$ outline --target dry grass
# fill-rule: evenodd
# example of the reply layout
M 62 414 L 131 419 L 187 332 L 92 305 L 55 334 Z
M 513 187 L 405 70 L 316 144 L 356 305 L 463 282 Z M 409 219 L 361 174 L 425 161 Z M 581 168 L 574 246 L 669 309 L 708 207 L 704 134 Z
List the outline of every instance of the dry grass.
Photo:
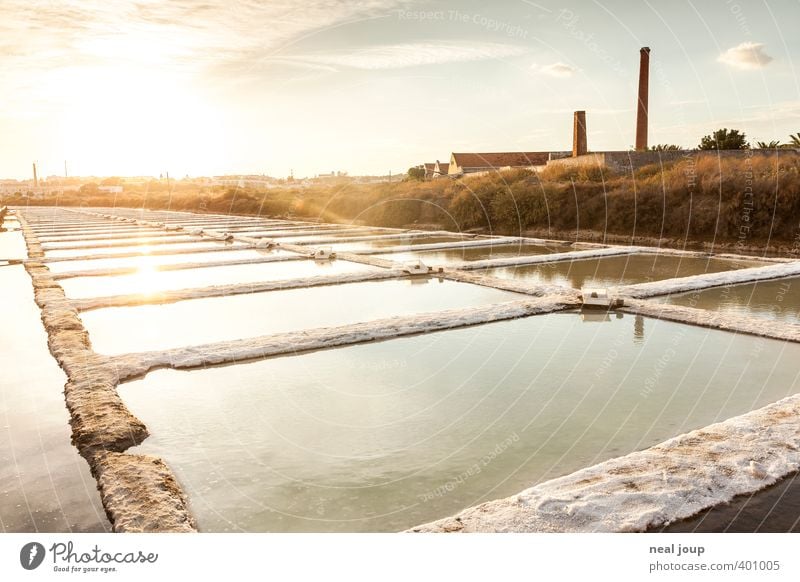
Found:
M 73 194 L 36 201 L 43 204 L 102 206 L 106 205 L 273 216 L 298 216 L 336 222 L 392 226 L 435 226 L 456 230 L 480 230 L 505 234 L 518 234 L 528 231 L 559 233 L 582 231 L 601 232 L 621 236 L 648 236 L 697 241 L 793 241 L 800 230 L 800 156 L 787 154 L 780 157 L 720 158 L 710 155 L 641 168 L 632 175 L 619 175 L 594 168 L 580 169 L 549 168 L 540 174 L 519 170 L 457 180 L 413 181 L 377 184 L 359 184 L 349 180 L 302 189 L 289 187 L 267 190 L 207 188 L 185 183 L 169 192 L 156 186 L 115 196 Z M 4 198 L 0 204 L 18 205 L 30 202 L 18 196 Z

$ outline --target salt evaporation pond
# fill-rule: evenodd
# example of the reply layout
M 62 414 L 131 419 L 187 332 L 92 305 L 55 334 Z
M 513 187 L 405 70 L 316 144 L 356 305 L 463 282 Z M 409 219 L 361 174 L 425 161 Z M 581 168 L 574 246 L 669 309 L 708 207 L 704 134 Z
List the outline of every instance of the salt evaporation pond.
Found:
M 467 247 L 422 251 L 407 251 L 394 253 L 373 255 L 374 257 L 400 262 L 407 262 L 421 260 L 427 264 L 450 264 L 480 260 L 558 253 L 573 251 L 576 249 L 568 245 L 520 244 L 501 244 L 483 247 Z
M 341 261 L 316 261 L 309 259 L 292 261 L 209 267 L 191 269 L 160 271 L 144 268 L 131 275 L 78 277 L 59 281 L 68 298 L 81 298 L 138 293 L 148 294 L 162 291 L 221 285 L 241 284 L 322 276 L 372 271 L 379 272 L 381 268 L 357 263 Z
M 609 287 L 642 283 L 757 266 L 764 266 L 762 262 L 700 257 L 690 257 L 661 254 L 634 254 L 626 255 L 538 264 L 487 269 L 481 272 L 491 276 L 567 286 L 575 288 L 590 287 Z
M 443 243 L 458 243 L 467 240 L 472 240 L 456 236 L 420 236 L 415 238 L 396 238 L 379 240 L 343 243 L 337 243 L 329 245 L 334 251 L 343 252 L 353 252 L 364 251 L 382 248 L 398 246 L 402 247 L 428 244 Z
M 322 233 L 315 233 L 310 235 L 296 236 L 291 236 L 279 238 L 276 242 L 291 244 L 307 244 L 312 245 L 318 241 L 326 240 L 330 238 L 334 239 L 369 236 L 378 236 L 393 235 L 394 233 L 379 232 L 371 231 L 365 231 L 363 232 Z M 397 242 L 401 242 L 405 239 L 389 239 Z M 377 242 L 385 242 L 383 241 L 374 241 Z
M 143 255 L 132 257 L 101 258 L 50 262 L 46 264 L 53 273 L 61 273 L 77 271 L 125 268 L 129 267 L 146 269 L 161 265 L 172 265 L 194 263 L 212 263 L 236 260 L 255 259 L 276 256 L 297 256 L 297 254 L 277 249 L 250 249 L 238 250 L 233 249 L 220 252 L 208 252 L 149 255 Z
M 104 230 L 97 232 L 89 230 L 79 229 L 72 231 L 64 231 L 51 234 L 47 232 L 37 234 L 40 242 L 44 244 L 50 244 L 56 242 L 67 242 L 62 239 L 68 238 L 81 239 L 72 243 L 77 244 L 82 241 L 91 242 L 106 239 L 118 240 L 121 238 L 129 238 L 157 236 L 172 236 L 176 233 L 166 233 L 161 229 L 147 228 L 149 229 L 122 229 Z
M 64 241 L 56 240 L 42 242 L 46 250 L 51 249 L 55 250 L 64 247 L 82 246 L 87 248 L 81 249 L 87 253 L 92 252 L 95 248 L 102 247 L 109 245 L 115 245 L 119 246 L 125 244 L 131 245 L 154 244 L 172 244 L 176 241 L 201 241 L 200 237 L 183 234 L 176 235 L 168 234 L 151 236 L 147 235 L 132 234 L 130 237 L 116 238 L 103 238 L 95 239 L 86 237 L 79 240 L 68 240 Z
M 148 254 L 154 251 L 163 252 L 196 249 L 199 251 L 226 246 L 233 248 L 247 248 L 243 245 L 219 242 L 211 242 L 200 241 L 196 242 L 191 242 L 171 244 L 147 244 L 126 246 L 110 247 L 89 248 L 62 250 L 45 250 L 45 258 L 77 257 L 108 254 L 127 253 Z
M 764 281 L 714 288 L 666 297 L 662 300 L 668 303 L 716 311 L 728 314 L 758 317 L 791 323 L 800 323 L 800 278 L 790 278 Z
M 461 308 L 521 299 L 525 296 L 480 286 L 432 278 L 416 278 L 324 286 L 188 300 L 167 304 L 106 308 L 83 312 L 81 316 L 95 351 L 106 354 L 159 350 L 320 327 L 334 326 L 418 313 Z
M 7 230 L 4 232 L 0 232 L 0 261 L 13 260 L 27 259 L 27 248 L 21 233 L 18 229 L 19 225 L 17 221 L 6 218 L 2 226 Z
M 41 323 L 41 312 L 34 301 L 30 278 L 22 265 L 0 266 L 0 288 L 8 308 L 0 321 L 0 532 L 100 532 L 110 530 L 89 466 L 70 442 L 69 413 L 65 407 L 63 389 L 67 378 L 48 350 L 47 335 Z M 7 232 L 0 235 L 0 258 L 10 258 L 8 253 L 23 239 L 20 232 Z
M 135 452 L 162 455 L 183 484 L 202 531 L 396 531 L 445 516 L 481 502 L 510 495 L 532 485 L 771 403 L 800 389 L 796 367 L 800 346 L 628 315 L 601 323 L 585 323 L 576 313 L 548 315 L 234 365 L 187 371 L 161 370 L 119 387 L 123 398 L 134 414 L 146 423 L 152 435 Z

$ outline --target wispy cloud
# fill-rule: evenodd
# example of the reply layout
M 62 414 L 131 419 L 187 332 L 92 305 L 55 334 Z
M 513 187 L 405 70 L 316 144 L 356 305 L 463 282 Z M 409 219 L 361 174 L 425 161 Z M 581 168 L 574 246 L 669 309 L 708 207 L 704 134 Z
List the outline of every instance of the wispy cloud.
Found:
M 755 42 L 748 41 L 740 44 L 725 51 L 719 56 L 718 61 L 735 68 L 746 70 L 751 70 L 763 68 L 774 59 L 764 51 L 764 44 Z
M 497 43 L 435 41 L 363 47 L 344 51 L 322 53 L 312 53 L 279 57 L 281 62 L 293 62 L 306 65 L 311 64 L 333 67 L 362 69 L 367 70 L 392 69 L 426 65 L 499 59 L 517 56 L 527 52 L 526 48 L 514 45 Z
M 16 95 L 21 102 L 49 102 L 56 98 L 68 72 L 76 71 L 101 77 L 107 72 L 118 75 L 123 71 L 146 75 L 151 72 L 175 78 L 208 77 L 246 73 L 250 63 L 258 63 L 320 32 L 343 24 L 388 16 L 402 0 L 307 0 L 302 3 L 292 0 L 210 2 L 206 0 L 174 0 L 170 2 L 143 2 L 139 0 L 60 2 L 17 0 L 4 0 L 0 25 L 0 76 L 4 81 L 4 91 Z
M 532 70 L 537 73 L 559 78 L 568 78 L 573 76 L 578 70 L 578 69 L 568 64 L 561 62 L 556 62 L 546 65 L 532 65 Z

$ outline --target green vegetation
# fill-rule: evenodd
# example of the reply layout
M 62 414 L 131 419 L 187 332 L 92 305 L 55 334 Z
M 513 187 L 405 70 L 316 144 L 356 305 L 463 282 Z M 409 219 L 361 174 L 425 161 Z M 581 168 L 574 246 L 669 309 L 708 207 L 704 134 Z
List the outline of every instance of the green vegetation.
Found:
M 747 149 L 750 147 L 743 132 L 739 132 L 739 130 L 723 128 L 716 131 L 712 134 L 703 137 L 698 147 L 701 150 L 734 150 Z
M 658 144 L 649 147 L 650 151 L 679 151 L 683 149 L 681 146 L 674 144 Z
M 633 174 L 616 174 L 597 167 L 550 167 L 541 172 L 514 170 L 453 180 L 448 179 L 365 184 L 349 178 L 333 183 L 307 185 L 291 184 L 267 190 L 206 187 L 183 181 L 166 183 L 155 181 L 117 195 L 74 192 L 36 200 L 19 195 L 2 199 L 0 205 L 49 204 L 99 206 L 114 204 L 119 206 L 316 219 L 325 221 L 400 227 L 444 228 L 451 230 L 471 230 L 512 235 L 524 233 L 574 239 L 577 231 L 591 231 L 624 237 L 647 236 L 694 241 L 736 242 L 744 238 L 751 243 L 766 240 L 791 244 L 800 230 L 800 156 L 790 152 L 780 156 L 752 156 L 720 157 L 715 154 L 688 155 L 678 161 L 642 167 Z
M 424 166 L 417 166 L 409 168 L 407 174 L 409 180 L 414 180 L 421 181 L 425 179 L 425 170 Z
M 781 147 L 780 141 L 773 140 L 769 142 L 758 141 L 756 144 L 758 149 L 776 149 Z

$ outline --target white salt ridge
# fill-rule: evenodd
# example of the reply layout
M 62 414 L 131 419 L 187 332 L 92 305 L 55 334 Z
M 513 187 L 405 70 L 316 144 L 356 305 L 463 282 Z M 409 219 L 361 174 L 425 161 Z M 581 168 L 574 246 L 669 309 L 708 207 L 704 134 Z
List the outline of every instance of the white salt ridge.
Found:
M 644 252 L 651 254 L 673 255 L 690 257 L 707 258 L 748 262 L 782 263 L 791 262 L 796 259 L 777 257 L 769 257 L 746 255 L 731 253 L 716 253 L 705 251 L 696 251 L 681 249 L 674 249 L 663 247 L 642 247 Z
M 650 317 L 732 332 L 752 335 L 787 341 L 800 342 L 800 324 L 738 314 L 719 312 L 685 306 L 660 303 L 626 298 L 622 311 L 644 315 Z
M 120 382 L 139 376 L 157 368 L 168 367 L 177 369 L 192 368 L 207 365 L 239 362 L 246 360 L 361 343 L 512 319 L 557 311 L 572 307 L 576 304 L 562 296 L 543 297 L 468 308 L 447 310 L 400 317 L 394 317 L 348 325 L 311 329 L 167 350 L 121 355 L 109 359 L 109 363 L 116 367 Z
M 783 263 L 716 273 L 712 273 L 618 287 L 616 290 L 619 294 L 636 298 L 644 298 L 710 288 L 800 275 L 800 260 L 787 263 Z
M 227 296 L 329 285 L 336 285 L 403 277 L 408 275 L 401 269 L 391 269 L 317 276 L 301 278 L 240 284 L 217 285 L 204 287 L 162 291 L 153 293 L 131 294 L 70 300 L 70 306 L 79 311 L 109 307 L 153 304 L 162 304 L 193 299 Z
M 221 230 L 207 231 L 210 237 L 216 240 L 227 241 L 233 241 L 235 238 L 234 234 L 228 232 L 223 229 L 219 229 Z
M 731 501 L 735 496 L 759 491 L 800 468 L 800 434 L 796 421 L 800 413 L 800 395 L 794 395 L 760 409 L 676 437 L 645 450 L 610 460 L 563 477 L 544 482 L 513 496 L 475 506 L 450 517 L 412 528 L 416 532 L 638 532 L 690 517 L 704 509 Z
M 646 247 L 607 247 L 582 251 L 572 251 L 552 254 L 511 257 L 464 262 L 450 265 L 452 269 L 468 270 L 485 269 L 499 267 L 540 264 L 564 261 L 579 260 L 640 253 Z M 515 239 L 510 242 L 517 242 Z

